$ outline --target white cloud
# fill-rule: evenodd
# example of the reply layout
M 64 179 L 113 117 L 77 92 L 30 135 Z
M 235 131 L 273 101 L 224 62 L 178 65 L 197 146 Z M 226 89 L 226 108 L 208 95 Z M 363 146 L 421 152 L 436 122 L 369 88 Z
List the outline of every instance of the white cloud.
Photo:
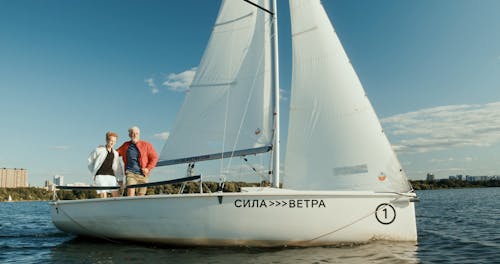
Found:
M 418 153 L 435 151 L 468 146 L 483 147 L 487 147 L 500 142 L 500 102 L 496 102 L 482 105 L 454 105 L 423 109 L 418 111 L 392 116 L 381 120 L 386 132 L 394 137 L 392 139 L 396 151 L 404 153 Z
M 158 139 L 165 140 L 167 140 L 169 136 L 170 133 L 168 132 L 162 132 L 160 133 L 154 134 L 154 137 Z
M 149 78 L 144 80 L 146 84 L 147 84 L 149 88 L 150 87 L 153 94 L 155 94 L 159 92 L 159 90 L 155 83 L 155 82 L 153 78 Z
M 404 166 L 402 167 L 407 167 L 412 165 L 413 163 L 412 161 L 408 160 L 401 160 L 400 162 L 402 163 L 400 164 Z
M 434 158 L 428 161 L 431 163 L 445 163 L 454 161 L 454 158 L 453 157 L 449 157 L 449 158 L 440 159 Z
M 167 79 L 162 85 L 167 87 L 169 90 L 179 92 L 184 92 L 188 91 L 191 84 L 195 75 L 197 68 L 195 67 L 180 73 L 171 73 L 167 75 Z

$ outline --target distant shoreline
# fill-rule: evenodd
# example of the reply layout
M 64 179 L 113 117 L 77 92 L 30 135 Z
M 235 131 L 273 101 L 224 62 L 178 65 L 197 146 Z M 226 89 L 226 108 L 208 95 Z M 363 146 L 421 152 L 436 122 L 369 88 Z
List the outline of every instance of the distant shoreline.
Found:
M 441 179 L 434 181 L 416 180 L 410 182 L 414 190 L 426 190 L 449 189 L 476 188 L 500 187 L 500 180 L 480 181 L 468 181 Z M 0 188 L 0 202 L 8 202 L 8 196 L 11 195 L 13 202 L 26 201 L 48 201 L 52 199 L 53 192 L 43 188 L 33 187 L 19 187 L 17 188 Z M 97 198 L 95 191 L 58 191 L 59 198 L 66 200 L 80 199 Z M 163 193 L 178 193 L 180 185 L 166 185 L 153 187 L 148 189 L 148 195 Z M 239 191 L 241 187 L 256 187 L 262 185 L 258 183 L 234 182 L 226 182 L 224 192 L 234 192 Z M 204 185 L 205 192 L 217 192 L 218 183 L 210 182 L 205 182 Z M 186 185 L 185 191 L 190 193 L 199 192 L 199 187 L 198 183 L 191 182 Z
M 499 187 L 500 187 L 500 180 L 476 181 L 451 180 L 449 179 L 438 179 L 440 180 L 430 181 L 422 180 L 410 181 L 411 185 L 413 186 L 414 190 L 424 190 L 445 189 L 469 188 Z

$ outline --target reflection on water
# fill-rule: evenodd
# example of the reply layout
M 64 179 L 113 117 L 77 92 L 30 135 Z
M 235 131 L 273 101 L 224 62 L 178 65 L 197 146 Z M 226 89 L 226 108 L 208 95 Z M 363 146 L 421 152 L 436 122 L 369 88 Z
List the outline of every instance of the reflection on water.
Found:
M 299 263 L 419 263 L 417 256 L 417 246 L 413 243 L 400 243 L 376 241 L 371 243 L 358 245 L 345 245 L 337 247 L 291 248 L 282 248 L 266 249 L 239 247 L 238 248 L 222 247 L 212 248 L 208 247 L 174 248 L 163 248 L 144 245 L 114 243 L 80 238 L 76 238 L 63 243 L 52 249 L 50 259 L 55 262 L 65 263 L 69 262 L 78 263 L 142 263 L 147 262 L 170 263 Z

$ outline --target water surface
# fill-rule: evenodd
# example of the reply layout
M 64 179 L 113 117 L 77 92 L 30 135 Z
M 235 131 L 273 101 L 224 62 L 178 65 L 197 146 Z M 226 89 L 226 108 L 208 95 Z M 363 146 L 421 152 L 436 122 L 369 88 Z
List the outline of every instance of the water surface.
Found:
M 147 262 L 170 263 L 500 263 L 500 188 L 482 188 L 480 189 L 458 189 L 421 191 L 417 192 L 422 201 L 416 207 L 417 215 L 418 243 L 407 243 L 378 241 L 366 244 L 348 245 L 333 247 L 294 248 L 263 249 L 242 247 L 234 248 L 208 248 L 198 247 L 190 248 L 158 247 L 147 245 L 84 239 L 65 234 L 54 227 L 51 221 L 47 202 L 26 202 L 0 203 L 0 263 L 142 263 Z

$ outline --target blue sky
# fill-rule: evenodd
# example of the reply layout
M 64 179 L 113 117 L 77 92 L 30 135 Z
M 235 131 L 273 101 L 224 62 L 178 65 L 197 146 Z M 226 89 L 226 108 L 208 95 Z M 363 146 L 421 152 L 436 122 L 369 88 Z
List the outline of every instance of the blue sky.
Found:
M 26 0 L 22 1 L 0 0 L 0 116 L 2 124 L 0 131 L 0 167 L 29 169 L 29 184 L 37 186 L 57 174 L 65 176 L 65 182 L 88 182 L 89 174 L 86 168 L 86 156 L 96 146 L 103 143 L 105 131 L 112 130 L 120 134 L 119 143 L 127 140 L 126 129 L 134 124 L 141 127 L 143 139 L 151 142 L 159 152 L 184 98 L 183 89 L 192 76 L 206 45 L 220 2 L 207 0 L 160 1 L 88 0 L 65 1 L 61 0 Z M 324 0 L 323 4 L 406 171 L 411 179 L 422 179 L 428 171 L 441 178 L 457 174 L 482 175 L 500 174 L 500 47 L 500 0 L 429 0 L 411 1 L 389 0 Z M 291 72 L 288 1 L 279 0 L 282 111 L 287 112 Z M 281 121 L 286 137 L 287 119 L 286 113 Z

